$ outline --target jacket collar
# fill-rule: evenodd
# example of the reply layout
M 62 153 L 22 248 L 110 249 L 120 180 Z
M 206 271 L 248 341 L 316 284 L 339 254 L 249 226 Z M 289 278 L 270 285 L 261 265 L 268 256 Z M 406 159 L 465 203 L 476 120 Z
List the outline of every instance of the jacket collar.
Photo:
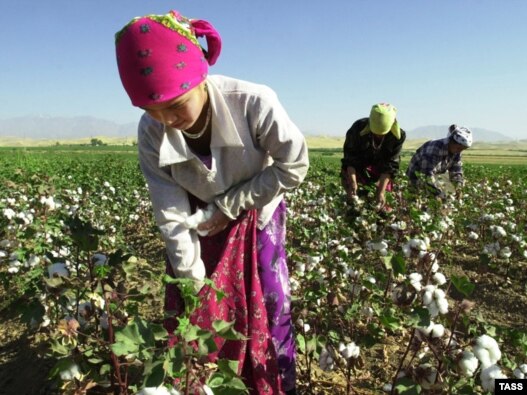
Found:
M 212 116 L 211 120 L 212 124 L 211 149 L 213 156 L 215 149 L 223 147 L 244 147 L 240 137 L 228 106 L 220 90 L 211 79 L 207 79 L 207 84 L 210 101 L 212 108 Z M 181 132 L 177 129 L 165 126 L 159 153 L 159 166 L 161 167 L 190 160 L 197 157 L 187 145 Z

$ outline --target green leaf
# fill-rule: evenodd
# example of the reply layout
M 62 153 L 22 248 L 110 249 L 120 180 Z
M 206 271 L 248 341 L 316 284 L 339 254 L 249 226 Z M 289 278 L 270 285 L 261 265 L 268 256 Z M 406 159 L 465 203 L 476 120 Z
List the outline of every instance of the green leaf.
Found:
M 217 335 L 224 339 L 231 340 L 246 340 L 249 339 L 234 329 L 234 321 L 230 322 L 225 321 L 221 320 L 217 320 L 212 323 L 213 328 L 216 332 Z
M 395 388 L 398 394 L 399 395 L 417 395 L 421 393 L 421 387 L 417 384 L 413 382 L 410 378 L 405 377 L 400 379 L 396 382 L 396 384 Z
M 144 387 L 158 387 L 163 383 L 165 376 L 164 364 L 163 361 L 157 361 L 153 362 L 149 361 L 145 364 L 144 378 L 145 377 L 144 383 Z
M 406 274 L 406 265 L 405 261 L 404 256 L 400 254 L 395 254 L 391 259 L 392 270 L 393 270 L 395 277 L 399 274 Z
M 460 277 L 456 276 L 452 276 L 451 281 L 455 288 L 466 297 L 468 297 L 473 291 L 475 287 L 475 285 L 471 283 L 467 277 L 466 276 Z
M 302 354 L 306 354 L 306 342 L 305 338 L 302 334 L 298 333 L 296 336 L 296 342 L 298 349 Z
M 218 369 L 225 375 L 230 378 L 236 377 L 238 374 L 239 365 L 239 361 L 233 360 L 221 359 L 217 361 Z
M 413 326 L 414 327 L 428 327 L 430 324 L 430 314 L 427 308 L 421 307 L 418 307 L 414 308 L 410 315 L 409 320 L 409 324 Z

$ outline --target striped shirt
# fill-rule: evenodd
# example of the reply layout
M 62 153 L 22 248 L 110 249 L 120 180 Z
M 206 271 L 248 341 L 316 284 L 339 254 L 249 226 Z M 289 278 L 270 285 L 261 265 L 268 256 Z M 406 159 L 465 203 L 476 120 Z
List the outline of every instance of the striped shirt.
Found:
M 449 153 L 448 148 L 449 138 L 443 138 L 426 142 L 416 151 L 411 160 L 407 171 L 407 175 L 411 181 L 415 183 L 418 179 L 418 173 L 431 178 L 431 182 L 435 187 L 435 175 L 449 172 L 449 177 L 451 182 L 462 184 L 464 183 L 463 171 L 460 153 L 453 154 Z

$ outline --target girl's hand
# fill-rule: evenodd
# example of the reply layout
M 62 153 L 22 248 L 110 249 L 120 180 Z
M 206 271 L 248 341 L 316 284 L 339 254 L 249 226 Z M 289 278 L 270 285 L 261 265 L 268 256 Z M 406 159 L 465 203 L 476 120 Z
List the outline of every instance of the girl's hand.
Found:
M 231 220 L 231 219 L 224 214 L 221 210 L 216 210 L 210 219 L 200 224 L 197 228 L 200 231 L 208 231 L 207 236 L 213 236 L 225 229 Z

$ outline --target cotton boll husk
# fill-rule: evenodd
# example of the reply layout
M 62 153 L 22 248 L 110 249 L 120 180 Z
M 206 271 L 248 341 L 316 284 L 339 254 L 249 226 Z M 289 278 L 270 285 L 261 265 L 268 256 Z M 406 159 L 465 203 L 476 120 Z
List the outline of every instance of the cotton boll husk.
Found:
M 493 365 L 483 368 L 481 372 L 480 377 L 481 383 L 484 390 L 487 391 L 493 392 L 495 387 L 495 379 L 502 379 L 507 378 L 501 370 L 499 366 L 493 364 Z
M 459 369 L 463 375 L 468 377 L 472 377 L 477 368 L 479 364 L 478 360 L 471 351 L 463 351 L 461 358 L 458 363 Z

